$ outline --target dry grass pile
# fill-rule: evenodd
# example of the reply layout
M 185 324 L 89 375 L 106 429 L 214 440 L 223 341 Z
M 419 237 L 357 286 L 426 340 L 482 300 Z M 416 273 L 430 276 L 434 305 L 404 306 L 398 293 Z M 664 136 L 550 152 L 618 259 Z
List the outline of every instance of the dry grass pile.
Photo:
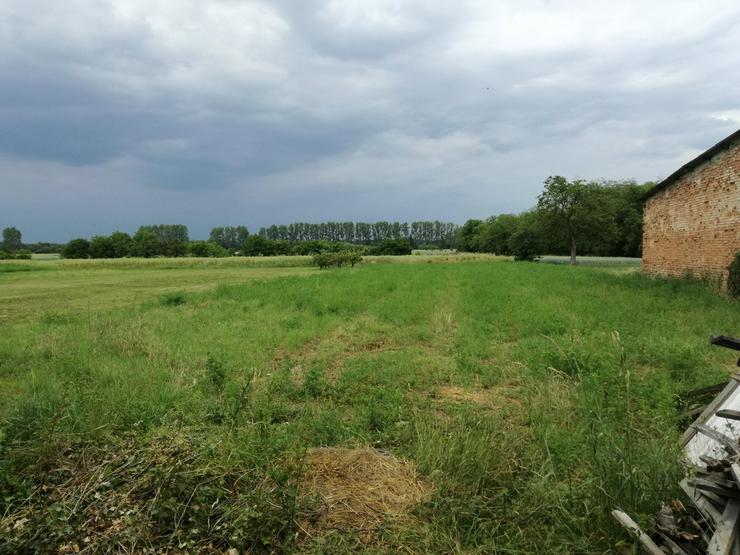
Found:
M 457 386 L 447 385 L 439 388 L 435 394 L 436 398 L 444 401 L 457 402 L 466 402 L 481 405 L 488 405 L 491 400 L 489 391 L 485 390 L 472 390 Z
M 301 489 L 303 495 L 318 495 L 322 501 L 321 509 L 311 522 L 302 523 L 307 532 L 334 529 L 368 532 L 377 531 L 390 524 L 400 524 L 414 519 L 410 513 L 413 507 L 431 496 L 433 485 L 418 474 L 415 466 L 412 462 L 369 448 L 348 449 L 334 448 L 317 448 L 309 451 L 306 458 L 304 475 Z
M 525 394 L 519 380 L 511 380 L 494 385 L 487 386 L 477 385 L 469 388 L 455 385 L 445 385 L 437 387 L 430 396 L 440 401 L 445 401 L 455 403 L 468 403 L 491 409 L 521 409 L 525 401 Z

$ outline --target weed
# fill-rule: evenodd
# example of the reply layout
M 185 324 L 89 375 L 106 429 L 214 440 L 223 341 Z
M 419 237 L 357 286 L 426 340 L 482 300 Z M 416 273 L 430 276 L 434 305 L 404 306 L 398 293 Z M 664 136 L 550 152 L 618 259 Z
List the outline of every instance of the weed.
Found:
M 209 355 L 206 362 L 206 380 L 208 384 L 216 390 L 218 391 L 222 391 L 226 380 L 227 372 L 223 362 L 219 359 Z
M 170 292 L 172 293 L 167 293 L 161 296 L 160 299 L 161 304 L 165 306 L 179 306 L 185 304 L 187 301 L 186 295 L 181 292 Z

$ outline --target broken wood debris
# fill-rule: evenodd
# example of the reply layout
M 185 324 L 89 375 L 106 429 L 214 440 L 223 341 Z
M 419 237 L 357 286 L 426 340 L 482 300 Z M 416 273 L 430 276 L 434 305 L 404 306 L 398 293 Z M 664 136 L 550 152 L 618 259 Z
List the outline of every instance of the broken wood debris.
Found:
M 701 554 L 724 555 L 740 555 L 740 373 L 736 373 L 728 383 L 697 390 L 685 396 L 682 416 L 699 416 L 684 433 L 682 443 L 687 464 L 687 476 L 679 484 L 694 508 L 696 517 L 679 501 L 661 507 L 656 516 L 654 530 L 648 534 L 624 512 L 616 510 L 611 513 L 621 525 L 637 538 L 644 551 L 651 554 L 695 555 Z M 709 338 L 712 344 L 740 351 L 740 339 L 723 336 Z M 709 392 L 716 395 L 702 410 L 698 409 L 695 399 L 705 397 Z

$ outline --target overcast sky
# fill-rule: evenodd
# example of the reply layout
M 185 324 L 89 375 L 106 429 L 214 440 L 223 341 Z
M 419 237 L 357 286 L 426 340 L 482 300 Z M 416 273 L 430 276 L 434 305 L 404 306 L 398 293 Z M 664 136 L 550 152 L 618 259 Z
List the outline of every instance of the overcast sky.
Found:
M 205 237 L 212 226 L 245 224 L 255 232 L 260 225 L 295 221 L 440 219 L 454 222 L 532 207 L 547 175 L 560 174 L 572 178 L 653 180 L 664 176 L 740 127 L 740 5 L 736 0 L 712 2 L 643 1 L 303 0 L 256 1 L 238 0 L 1 0 L 0 5 L 0 227 L 19 226 L 26 241 L 57 241 L 120 230 L 132 232 L 143 223 L 185 223 L 194 238 Z

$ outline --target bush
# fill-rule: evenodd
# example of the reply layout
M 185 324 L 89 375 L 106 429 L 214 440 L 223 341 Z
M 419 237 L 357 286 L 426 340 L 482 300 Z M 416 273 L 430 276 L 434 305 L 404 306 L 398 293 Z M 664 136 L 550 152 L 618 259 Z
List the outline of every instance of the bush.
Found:
M 343 265 L 347 264 L 353 267 L 357 264 L 361 262 L 363 258 L 361 253 L 357 251 L 347 251 L 343 252 L 333 253 L 326 252 L 313 255 L 313 263 L 321 269 L 333 266 L 340 267 Z
M 85 259 L 89 257 L 90 246 L 90 242 L 84 238 L 72 239 L 68 244 L 66 244 L 61 253 L 62 258 L 77 259 Z
M 226 257 L 230 256 L 229 251 L 219 244 L 211 241 L 195 240 L 197 241 L 191 241 L 188 245 L 188 255 L 196 257 Z
M 185 304 L 187 301 L 185 294 L 181 292 L 171 292 L 161 295 L 160 300 L 161 304 L 165 306 L 179 306 Z
M 4 250 L 0 249 L 0 260 L 8 260 L 19 259 L 17 260 L 23 259 L 27 260 L 32 258 L 31 252 L 27 250 L 21 250 L 14 252 L 8 252 Z
M 244 256 L 266 256 L 291 255 L 291 245 L 288 241 L 276 240 L 270 240 L 258 235 L 250 235 L 245 241 L 241 253 Z
M 334 265 L 338 265 L 336 259 L 336 255 L 333 253 L 320 253 L 313 255 L 312 260 L 315 265 L 319 266 L 320 270 Z
M 132 240 L 130 236 L 124 232 L 117 231 L 108 236 L 93 236 L 90 242 L 89 254 L 91 258 L 122 258 L 131 254 Z
M 387 239 L 380 242 L 373 250 L 373 254 L 380 255 L 410 255 L 412 252 L 412 246 L 409 240 L 405 238 L 401 238 L 399 239 Z
M 729 267 L 728 284 L 728 291 L 730 295 L 736 298 L 740 298 L 740 251 L 738 251 Z
M 532 261 L 539 254 L 539 238 L 537 234 L 534 230 L 525 228 L 514 233 L 509 240 L 509 247 L 511 252 L 514 256 L 515 260 L 520 261 Z

